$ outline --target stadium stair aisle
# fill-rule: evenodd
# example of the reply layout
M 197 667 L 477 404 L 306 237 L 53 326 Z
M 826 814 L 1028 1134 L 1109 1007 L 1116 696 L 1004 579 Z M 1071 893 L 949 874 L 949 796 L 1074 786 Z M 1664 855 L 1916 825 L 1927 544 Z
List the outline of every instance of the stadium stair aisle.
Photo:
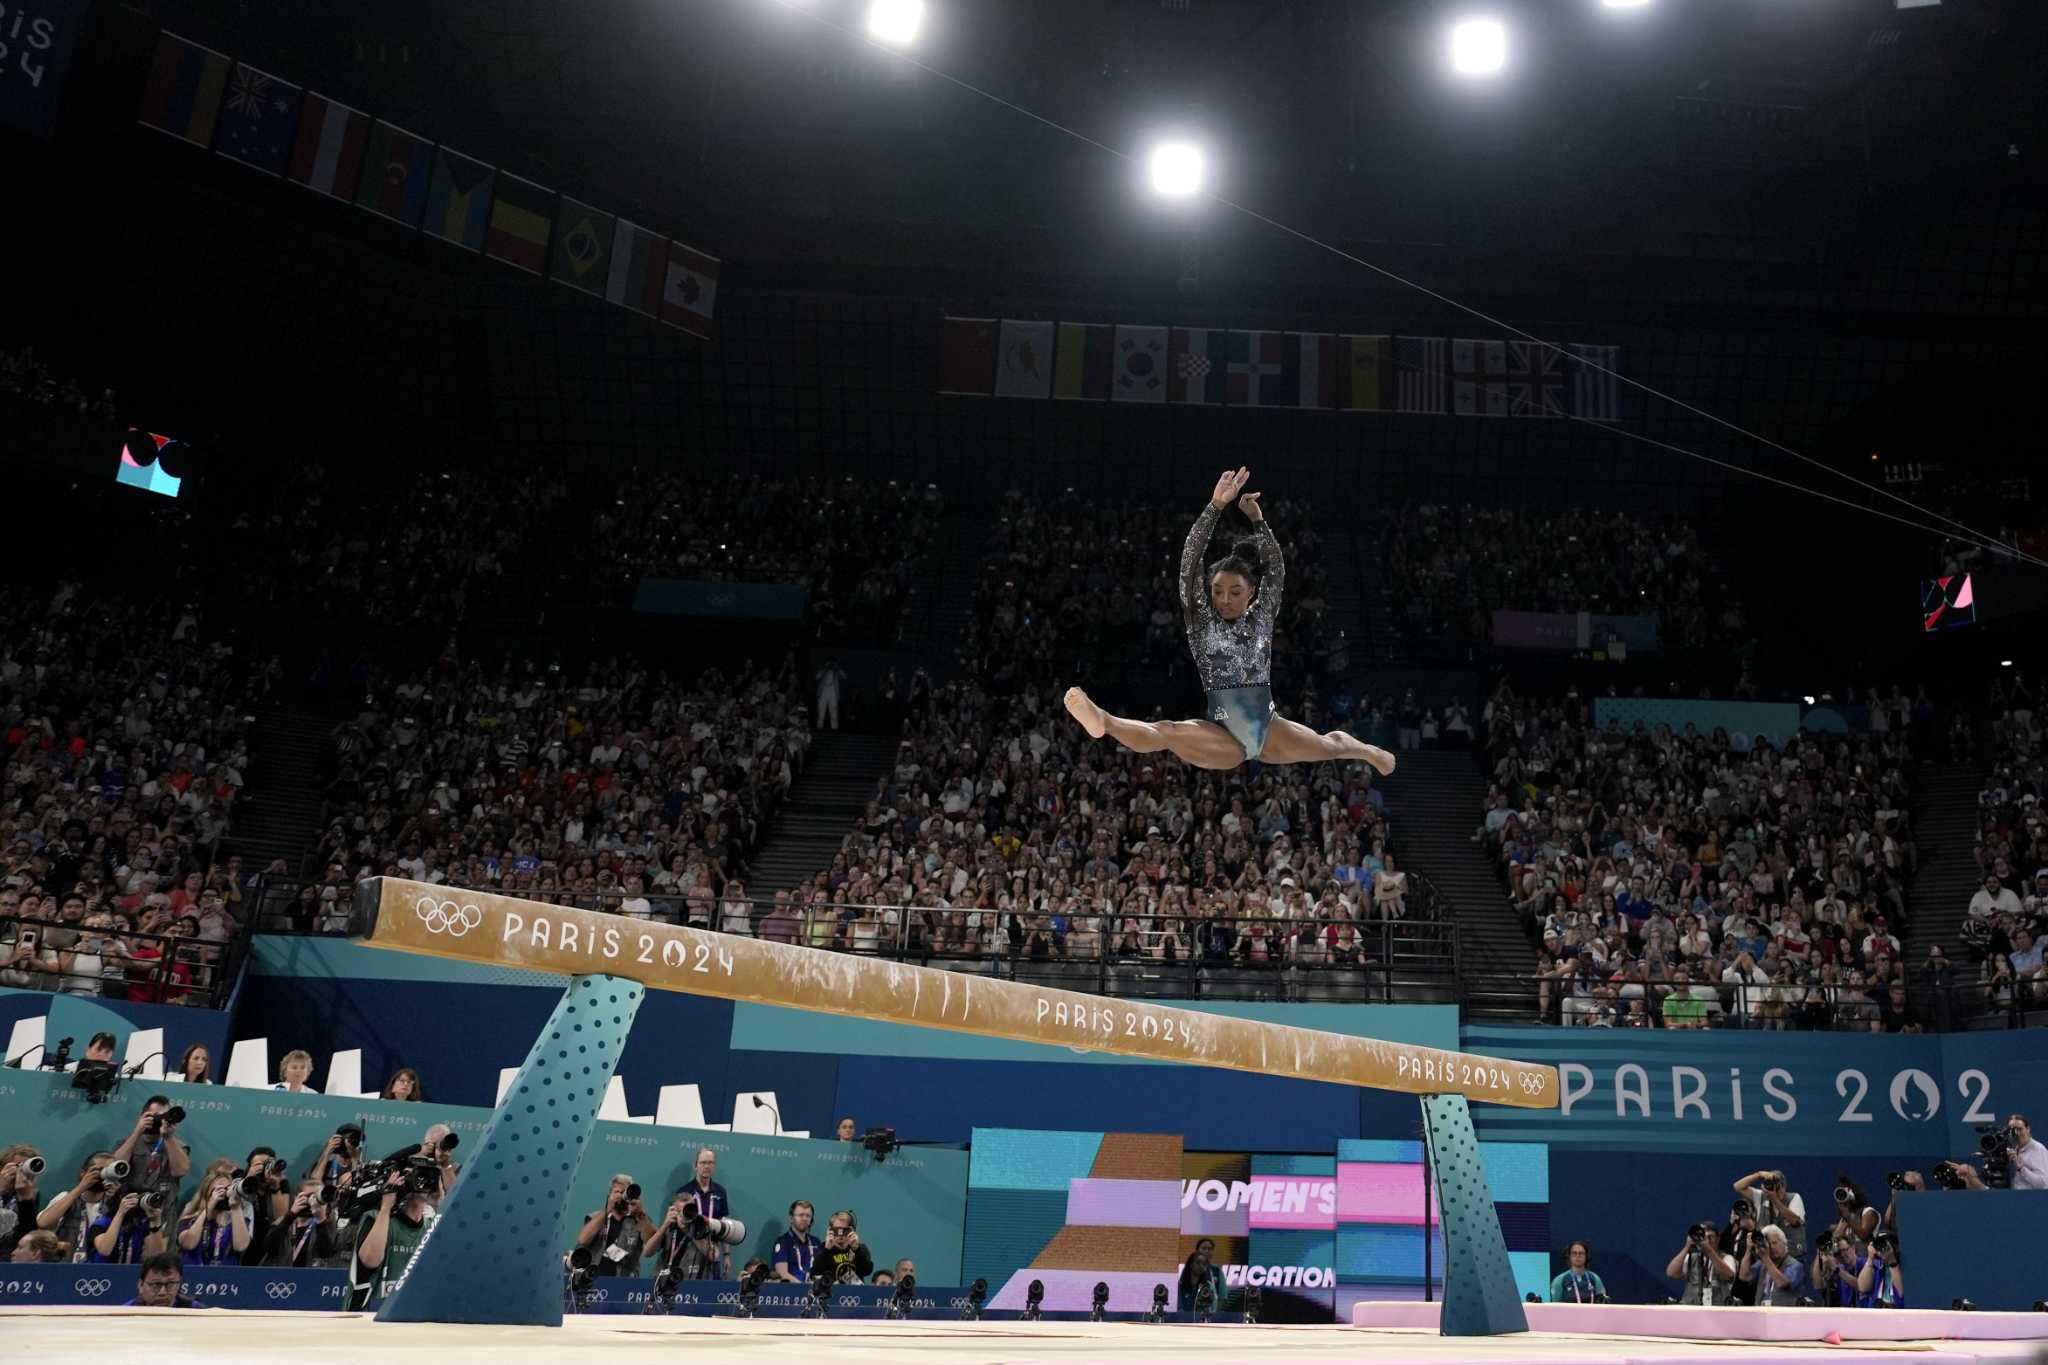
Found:
M 323 804 L 322 760 L 331 752 L 333 729 L 346 717 L 336 708 L 322 705 L 286 704 L 256 707 L 251 735 L 251 769 L 248 786 L 238 800 L 226 851 L 242 856 L 245 871 L 260 871 L 274 859 L 284 858 L 293 872 L 303 872 L 302 862 L 321 828 Z
M 894 737 L 834 731 L 815 732 L 812 748 L 804 770 L 774 818 L 753 861 L 747 889 L 752 897 L 772 897 L 776 891 L 794 889 L 801 881 L 829 867 L 843 839 L 876 791 L 877 783 L 887 772 L 896 741 Z
M 1469 842 L 1483 815 L 1487 781 L 1470 750 L 1422 750 L 1398 753 L 1399 767 L 1385 785 L 1387 811 L 1394 828 L 1393 850 L 1399 866 L 1429 878 L 1448 901 L 1456 924 L 1462 977 L 1531 977 L 1535 954 L 1506 900 L 1504 885 L 1479 845 Z M 1534 1013 L 1534 986 L 1488 981 L 1479 1000 L 1468 990 L 1463 992 L 1469 1018 L 1525 1018 Z
M 1976 969 L 1964 946 L 1960 931 L 1970 900 L 1982 882 L 1973 853 L 1979 792 L 1985 784 L 1986 764 L 1975 761 L 1918 764 L 1913 828 L 1919 851 L 1919 867 L 1908 892 L 1909 930 L 1903 943 L 1909 968 L 1916 971 L 1936 943 L 1957 963 L 1958 977 L 1974 980 Z

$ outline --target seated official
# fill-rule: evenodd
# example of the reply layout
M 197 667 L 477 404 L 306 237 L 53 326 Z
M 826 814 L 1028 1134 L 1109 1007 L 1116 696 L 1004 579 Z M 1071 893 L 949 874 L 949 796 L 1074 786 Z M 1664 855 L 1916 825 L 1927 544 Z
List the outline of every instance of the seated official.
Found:
M 1601 1278 L 1589 1269 L 1590 1249 L 1588 1244 L 1581 1240 L 1574 1240 L 1567 1246 L 1568 1269 L 1554 1278 L 1550 1285 L 1549 1302 L 1595 1303 L 1607 1301 L 1608 1295 Z
M 778 1238 L 771 1252 L 772 1278 L 787 1283 L 806 1283 L 810 1279 L 818 1252 L 822 1250 L 823 1243 L 811 1233 L 815 1215 L 813 1206 L 809 1201 L 798 1199 L 789 1206 L 789 1229 Z
M 140 1270 L 137 1296 L 122 1305 L 167 1308 L 197 1308 L 202 1306 L 183 1294 L 184 1269 L 182 1260 L 176 1252 L 160 1252 L 145 1258 Z

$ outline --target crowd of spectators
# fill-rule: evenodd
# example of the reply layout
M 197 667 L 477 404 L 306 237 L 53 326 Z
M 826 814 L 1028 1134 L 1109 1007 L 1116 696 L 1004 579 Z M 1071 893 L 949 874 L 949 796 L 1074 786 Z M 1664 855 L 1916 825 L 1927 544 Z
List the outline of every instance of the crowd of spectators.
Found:
M 600 508 L 591 531 L 594 585 L 600 601 L 628 603 L 642 577 L 796 584 L 808 590 L 813 627 L 819 640 L 888 643 L 899 639 L 925 581 L 928 556 L 938 541 L 944 502 L 937 487 L 847 478 L 837 481 L 675 472 L 637 478 L 621 486 L 609 507 Z
M 1502 610 L 1658 616 L 1659 644 L 1666 649 L 1697 648 L 1736 638 L 1742 629 L 1739 607 L 1719 590 L 1720 579 L 1705 557 L 1692 525 L 1679 521 L 1656 523 L 1618 511 L 1556 514 L 1426 504 L 1392 516 L 1384 548 L 1387 586 L 1395 593 L 1396 627 L 1409 640 L 1440 639 L 1480 643 L 1492 639 L 1492 612 Z
M 1978 799 L 1979 826 L 1973 852 L 1981 880 L 1968 905 L 1963 931 L 1989 1002 L 2001 1008 L 2048 1005 L 2048 969 L 2043 960 L 2043 938 L 2048 935 L 2048 743 L 2048 715 L 2042 714 L 2036 687 L 2018 670 L 1993 681 L 1988 706 L 1994 761 Z
M 74 378 L 57 379 L 36 355 L 32 344 L 17 349 L 0 349 L 0 395 L 15 397 L 43 406 L 89 415 L 111 418 L 117 415 L 117 403 L 113 389 L 105 388 L 95 397 Z
M 54 587 L 0 589 L 0 912 L 0 983 L 159 1003 L 211 999 L 226 943 L 236 937 L 246 883 L 238 860 L 218 856 L 248 769 L 249 707 L 277 685 L 276 661 L 251 658 L 205 628 L 195 611 L 129 597 L 99 596 L 68 580 Z
M 1142 755 L 1087 737 L 1064 712 L 1056 692 L 1026 681 L 1006 698 L 971 678 L 940 685 L 906 720 L 893 767 L 828 868 L 773 906 L 760 934 L 857 952 L 892 951 L 965 963 L 990 960 L 1175 962 L 1258 967 L 1362 967 L 1385 956 L 1384 942 L 1414 931 L 1409 889 L 1386 845 L 1390 834 L 1381 798 L 1366 765 L 1248 766 L 1229 772 L 1198 771 L 1166 755 Z M 1321 725 L 1311 703 L 1304 722 Z
M 1105 665 L 1141 665 L 1167 687 L 1195 688 L 1184 631 L 1178 571 L 1182 547 L 1200 505 L 1097 501 L 1069 492 L 1037 499 L 1012 489 L 999 503 L 975 582 L 973 614 L 957 653 L 964 671 L 1001 694 L 1031 682 L 1042 687 L 1095 674 Z M 1282 500 L 1266 509 L 1286 556 L 1286 584 L 1272 652 L 1275 691 L 1291 695 L 1307 680 L 1344 667 L 1342 634 L 1327 617 L 1327 569 L 1307 504 Z M 1247 523 L 1232 517 L 1220 527 L 1204 560 L 1214 561 L 1251 533 Z
M 708 924 L 718 898 L 743 896 L 747 862 L 771 813 L 804 765 L 812 730 L 790 658 L 778 669 L 708 670 L 687 681 L 629 659 L 607 659 L 570 671 L 529 661 L 489 668 L 449 656 L 415 674 L 370 677 L 361 711 L 335 729 L 326 814 L 316 856 L 326 878 L 302 886 L 289 906 L 267 905 L 265 914 L 304 929 L 339 928 L 354 880 L 382 873 L 648 917 L 652 898 L 677 898 L 691 920 Z
M 1499 862 L 1510 902 L 1541 947 L 1539 1010 L 1550 1021 L 1609 1026 L 1828 1028 L 1897 1032 L 1922 1028 L 1903 955 L 1907 881 L 1918 856 L 1907 814 L 1909 751 L 1906 735 L 1916 704 L 1897 691 L 1874 706 L 1870 730 L 1846 734 L 1798 733 L 1777 742 L 1763 736 L 1591 723 L 1589 700 L 1576 694 L 1527 701 L 1503 682 L 1482 715 L 1492 782 L 1476 839 Z M 1928 974 L 1947 971 L 1937 956 Z

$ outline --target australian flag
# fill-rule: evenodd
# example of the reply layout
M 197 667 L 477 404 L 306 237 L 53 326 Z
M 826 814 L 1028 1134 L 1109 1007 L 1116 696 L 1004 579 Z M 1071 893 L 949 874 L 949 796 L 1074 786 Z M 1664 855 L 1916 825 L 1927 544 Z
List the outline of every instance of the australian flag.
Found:
M 282 175 L 292 147 L 302 92 L 301 88 L 239 61 L 230 79 L 216 129 L 215 149 L 223 155 L 271 175 Z

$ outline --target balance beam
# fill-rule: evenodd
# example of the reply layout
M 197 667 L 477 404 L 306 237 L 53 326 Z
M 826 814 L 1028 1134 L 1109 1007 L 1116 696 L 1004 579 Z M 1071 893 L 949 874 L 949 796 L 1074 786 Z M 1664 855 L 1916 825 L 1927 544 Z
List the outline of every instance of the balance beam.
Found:
M 653 988 L 1183 1064 L 1533 1108 L 1555 1108 L 1559 1102 L 1558 1071 L 1546 1066 L 1107 997 L 554 905 L 384 876 L 358 884 L 351 934 L 368 945 L 484 964 L 579 976 L 606 974 Z

